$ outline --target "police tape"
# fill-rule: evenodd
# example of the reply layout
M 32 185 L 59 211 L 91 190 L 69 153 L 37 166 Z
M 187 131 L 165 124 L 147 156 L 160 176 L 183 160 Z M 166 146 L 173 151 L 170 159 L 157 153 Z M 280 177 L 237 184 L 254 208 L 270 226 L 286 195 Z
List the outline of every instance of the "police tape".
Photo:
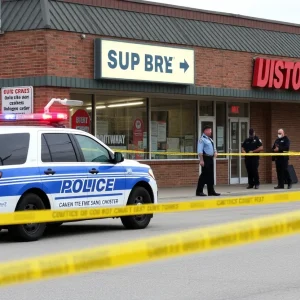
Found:
M 287 213 L 218 225 L 205 228 L 201 228 L 168 234 L 136 241 L 133 241 L 87 249 L 49 255 L 16 261 L 12 261 L 0 263 L 0 287 L 4 286 L 29 282 L 45 279 L 50 279 L 95 271 L 111 269 L 152 262 L 186 255 L 193 254 L 225 248 L 250 244 L 256 242 L 269 240 L 285 236 L 289 236 L 300 232 L 300 211 Z
M 286 192 L 284 193 L 262 194 L 258 195 L 216 199 L 199 200 L 163 203 L 159 204 L 151 204 L 135 205 L 108 207 L 87 208 L 54 210 L 35 210 L 19 211 L 12 213 L 0 213 L 0 226 L 7 225 L 12 225 L 32 223 L 64 222 L 118 217 L 167 213 L 172 213 L 192 211 L 230 208 L 237 207 L 263 205 L 286 203 L 300 201 L 300 192 Z
M 139 155 L 148 154 L 156 155 L 169 156 L 196 156 L 200 155 L 198 153 L 190 152 L 174 152 L 170 151 L 151 152 L 135 150 L 114 149 L 111 149 L 115 152 L 119 152 L 129 154 L 141 154 Z M 264 157 L 281 156 L 300 156 L 300 152 L 296 152 L 270 153 L 265 152 L 267 153 L 262 152 L 264 153 L 218 153 L 218 157 L 223 156 L 260 156 Z M 97 151 L 99 150 L 88 149 L 84 149 L 83 150 L 93 151 Z

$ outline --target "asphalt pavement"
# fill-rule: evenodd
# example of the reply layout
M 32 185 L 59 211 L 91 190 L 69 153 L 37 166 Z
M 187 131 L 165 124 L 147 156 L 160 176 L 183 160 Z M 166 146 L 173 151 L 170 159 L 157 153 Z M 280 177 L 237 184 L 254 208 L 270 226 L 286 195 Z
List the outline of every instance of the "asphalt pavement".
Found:
M 300 300 L 300 252 L 300 236 L 291 237 L 210 252 L 102 272 L 101 271 L 10 287 L 0 289 L 0 300 L 7 300 L 15 299 L 22 300 L 79 300 L 120 299 L 124 300 L 147 299 L 210 300 L 232 300 L 237 299 L 248 300 Z M 300 209 L 300 203 L 233 208 L 193 212 L 156 215 L 147 229 L 136 231 L 130 231 L 123 229 L 120 220 L 102 220 L 88 221 L 66 224 L 54 231 L 48 232 L 42 240 L 32 243 L 14 243 L 10 241 L 6 232 L 0 233 L 0 261 L 6 261 L 75 249 L 79 249 L 137 239 L 183 230 L 210 225 Z M 181 194 L 175 189 L 162 189 L 160 195 L 160 201 L 178 201 L 180 196 L 183 200 L 194 199 L 192 188 L 181 189 Z M 235 194 L 234 188 L 220 187 L 219 191 L 225 196 L 247 194 L 243 187 L 237 187 Z M 260 191 L 250 191 L 254 193 L 273 191 L 271 186 L 266 186 Z

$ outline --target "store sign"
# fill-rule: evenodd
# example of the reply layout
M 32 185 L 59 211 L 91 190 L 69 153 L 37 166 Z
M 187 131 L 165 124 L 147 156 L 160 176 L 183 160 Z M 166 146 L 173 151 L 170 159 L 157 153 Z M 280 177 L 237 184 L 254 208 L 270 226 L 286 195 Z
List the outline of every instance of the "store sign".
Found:
M 26 114 L 33 113 L 33 87 L 31 86 L 24 86 L 20 87 L 9 87 L 3 88 L 1 89 L 2 111 L 3 114 L 9 113 L 20 114 Z
M 275 60 L 260 58 L 256 58 L 254 64 L 254 68 L 252 85 L 253 87 L 270 88 L 290 90 L 294 90 L 296 91 L 300 89 L 300 62 L 295 62 L 280 60 Z
M 99 139 L 104 143 L 108 145 L 125 145 L 125 135 L 99 135 Z
M 127 80 L 157 82 L 188 85 L 193 84 L 195 80 L 194 71 L 194 50 L 183 48 L 158 46 L 135 43 L 115 41 L 103 39 L 95 39 L 95 79 L 104 79 Z
M 90 117 L 87 111 L 82 109 L 78 109 L 72 116 L 72 128 L 84 131 L 88 133 L 90 133 Z

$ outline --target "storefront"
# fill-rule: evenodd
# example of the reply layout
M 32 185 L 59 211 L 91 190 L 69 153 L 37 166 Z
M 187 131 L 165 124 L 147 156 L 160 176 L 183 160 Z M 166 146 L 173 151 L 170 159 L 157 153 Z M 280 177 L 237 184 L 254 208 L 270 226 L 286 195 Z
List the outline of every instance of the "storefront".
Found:
M 300 41 L 300 28 L 290 25 L 204 12 L 149 4 L 142 1 L 102 1 L 102 8 L 86 0 L 75 1 L 33 1 L 28 1 L 27 11 L 35 12 L 35 5 L 43 4 L 35 17 L 36 23 L 30 23 L 30 14 L 22 15 L 22 7 L 18 1 L 4 1 L 2 8 L 2 35 L 0 35 L 0 79 L 2 112 L 40 112 L 51 97 L 57 97 L 81 100 L 85 103 L 82 107 L 64 108 L 70 115 L 68 126 L 90 132 L 112 148 L 124 151 L 125 157 L 145 162 L 152 166 L 160 186 L 186 186 L 195 185 L 199 172 L 199 164 L 196 156 L 198 139 L 205 125 L 212 125 L 213 136 L 219 155 L 215 168 L 216 184 L 247 184 L 247 175 L 243 157 L 226 155 L 228 153 L 240 153 L 243 140 L 248 136 L 249 128 L 253 128 L 263 141 L 266 153 L 270 150 L 278 128 L 283 126 L 292 141 L 292 150 L 298 151 L 300 140 L 297 130 L 300 118 L 300 56 L 296 47 Z M 275 178 L 274 166 L 269 158 L 262 158 L 260 164 L 261 182 L 272 182 Z M 297 157 L 291 160 L 296 170 L 300 169 L 300 162 Z M 16 11 L 13 22 L 8 12 Z M 205 19 L 208 15 L 213 19 L 209 23 Z M 14 98 L 17 90 L 22 98 Z M 235 26 L 237 19 L 241 25 Z M 261 42 L 254 43 L 255 38 Z M 156 9 L 154 14 L 151 7 Z

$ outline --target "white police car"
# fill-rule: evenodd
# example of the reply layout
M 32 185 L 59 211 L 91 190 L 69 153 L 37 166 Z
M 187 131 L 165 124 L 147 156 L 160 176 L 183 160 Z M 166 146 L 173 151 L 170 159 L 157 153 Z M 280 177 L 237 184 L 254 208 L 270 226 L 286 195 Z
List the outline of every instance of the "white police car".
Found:
M 124 159 L 122 153 L 114 152 L 107 146 L 92 135 L 79 130 L 58 127 L 58 122 L 67 119 L 67 115 L 60 113 L 49 113 L 49 106 L 56 101 L 66 105 L 74 105 L 79 104 L 71 100 L 53 99 L 45 109 L 45 114 L 15 115 L 10 114 L 0 115 L 0 120 L 10 121 L 31 120 L 41 120 L 49 122 L 53 126 L 0 126 L 0 218 L 2 213 L 24 210 L 35 210 L 50 209 L 55 210 L 81 208 L 110 207 L 115 206 L 136 205 L 148 203 L 157 203 L 157 185 L 151 168 L 147 165 L 134 161 Z M 47 224 L 28 224 L 12 226 L 4 226 L 15 239 L 23 241 L 34 241 L 42 237 L 47 226 L 57 226 L 61 224 L 55 223 Z M 120 217 L 123 224 L 127 229 L 142 229 L 147 227 L 153 215 Z

